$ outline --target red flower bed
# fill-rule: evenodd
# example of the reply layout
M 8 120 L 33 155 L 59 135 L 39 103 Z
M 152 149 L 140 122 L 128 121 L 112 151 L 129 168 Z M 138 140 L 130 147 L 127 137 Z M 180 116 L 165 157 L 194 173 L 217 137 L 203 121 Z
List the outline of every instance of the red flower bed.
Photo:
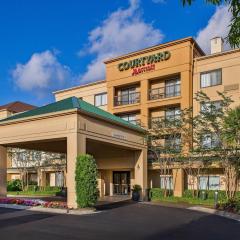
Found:
M 27 206 L 40 206 L 48 208 L 54 208 L 67 209 L 67 204 L 64 202 L 57 202 L 53 201 L 49 202 L 35 199 L 26 199 L 8 198 L 0 198 L 0 204 L 13 204 Z

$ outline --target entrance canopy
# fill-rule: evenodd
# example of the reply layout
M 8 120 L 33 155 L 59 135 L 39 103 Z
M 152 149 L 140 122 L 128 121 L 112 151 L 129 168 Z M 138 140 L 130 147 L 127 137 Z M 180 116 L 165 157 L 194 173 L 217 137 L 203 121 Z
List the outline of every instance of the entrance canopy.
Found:
M 75 181 L 75 161 L 77 156 L 88 152 L 96 156 L 97 164 L 99 158 L 99 166 L 110 168 L 111 164 L 108 164 L 104 161 L 112 161 L 114 168 L 118 169 L 125 168 L 124 162 L 130 167 L 134 169 L 134 173 L 135 183 L 140 184 L 144 190 L 147 186 L 147 149 L 144 140 L 144 129 L 127 122 L 120 118 L 81 100 L 75 97 L 73 97 L 12 116 L 6 119 L 0 121 L 0 194 L 4 195 L 6 192 L 6 179 L 5 174 L 7 160 L 6 147 L 14 147 L 52 152 L 67 153 L 67 173 L 68 205 L 71 207 L 76 207 Z

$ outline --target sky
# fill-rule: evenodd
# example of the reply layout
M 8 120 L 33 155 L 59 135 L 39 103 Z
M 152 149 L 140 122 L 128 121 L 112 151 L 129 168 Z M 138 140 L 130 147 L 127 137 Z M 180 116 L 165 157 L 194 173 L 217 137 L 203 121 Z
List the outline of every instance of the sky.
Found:
M 54 101 L 53 91 L 71 87 L 106 78 L 103 60 L 154 45 L 190 36 L 194 37 L 204 51 L 209 54 L 210 39 L 216 36 L 227 37 L 231 15 L 228 11 L 228 6 L 222 5 L 217 7 L 206 3 L 202 0 L 195 1 L 193 5 L 183 7 L 179 0 L 90 0 L 86 1 L 68 0 L 1 0 L 0 5 L 0 105 L 15 101 L 23 101 L 38 106 L 42 106 Z M 230 47 L 225 43 L 225 50 Z

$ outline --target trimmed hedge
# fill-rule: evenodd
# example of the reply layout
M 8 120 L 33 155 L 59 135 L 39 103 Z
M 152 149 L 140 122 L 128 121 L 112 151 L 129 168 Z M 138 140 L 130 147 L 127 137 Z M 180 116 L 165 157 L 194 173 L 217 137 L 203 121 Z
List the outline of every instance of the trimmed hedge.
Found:
M 27 190 L 28 191 L 43 191 L 52 192 L 50 191 L 56 192 L 61 191 L 61 187 L 59 187 L 53 186 L 55 187 L 47 186 L 40 186 L 32 185 L 28 185 Z
M 153 188 L 149 190 L 149 199 L 154 200 L 160 199 L 164 197 L 164 189 L 158 188 Z M 173 191 L 172 190 L 168 190 L 168 196 L 172 196 L 173 195 Z
M 98 192 L 97 173 L 97 167 L 95 159 L 91 155 L 85 154 L 86 155 L 81 155 L 77 157 L 75 176 L 76 185 L 77 205 L 81 208 L 92 207 L 96 204 L 98 196 Z
M 22 191 L 22 184 L 20 180 L 18 179 L 14 179 L 16 180 L 12 180 L 7 182 L 7 191 Z
M 153 188 L 149 190 L 149 199 L 154 200 L 156 200 L 164 198 L 164 189 L 157 188 Z M 193 195 L 192 190 L 185 190 L 183 194 L 183 198 L 192 199 L 193 199 Z M 205 190 L 207 199 L 214 199 L 214 193 L 217 191 L 211 190 Z M 225 191 L 218 191 L 218 199 L 221 201 L 223 201 L 227 199 Z M 194 189 L 195 193 L 194 195 L 196 199 L 201 197 L 202 190 L 199 190 L 198 197 L 197 195 L 197 191 L 195 190 Z M 236 194 L 236 198 L 240 199 L 240 192 L 237 192 Z M 171 189 L 170 192 L 169 196 L 173 196 L 173 192 Z

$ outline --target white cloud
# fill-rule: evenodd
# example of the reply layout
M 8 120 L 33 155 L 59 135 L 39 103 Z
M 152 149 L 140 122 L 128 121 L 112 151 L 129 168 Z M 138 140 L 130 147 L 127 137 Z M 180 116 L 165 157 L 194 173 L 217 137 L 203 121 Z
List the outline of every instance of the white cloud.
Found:
M 217 36 L 224 38 L 228 35 L 229 30 L 229 26 L 232 16 L 230 12 L 228 10 L 228 6 L 224 5 L 226 6 L 223 6 L 217 7 L 215 12 L 211 18 L 209 20 L 207 26 L 199 31 L 197 35 L 196 40 L 201 47 L 206 53 L 210 53 L 210 39 L 211 39 Z M 229 45 L 225 42 L 225 49 L 229 49 Z
M 160 43 L 163 39 L 163 35 L 160 30 L 154 28 L 152 24 L 144 22 L 141 13 L 138 0 L 130 0 L 130 6 L 126 9 L 119 9 L 109 15 L 109 17 L 102 22 L 101 25 L 94 29 L 89 33 L 88 46 L 85 50 L 80 52 L 80 57 L 83 53 L 88 54 L 94 54 L 95 56 L 94 60 L 87 66 L 87 70 L 82 76 L 81 81 L 86 82 L 94 81 L 105 77 L 105 70 L 103 62 L 104 60 L 127 53 Z
M 12 75 L 14 82 L 18 88 L 24 91 L 30 91 L 34 92 L 37 96 L 41 97 L 46 95 L 51 91 L 64 87 L 71 78 L 70 71 L 68 67 L 61 64 L 56 57 L 56 53 L 48 50 L 40 53 L 34 53 L 31 57 L 28 62 L 24 64 L 18 63 L 15 68 L 12 72 Z

